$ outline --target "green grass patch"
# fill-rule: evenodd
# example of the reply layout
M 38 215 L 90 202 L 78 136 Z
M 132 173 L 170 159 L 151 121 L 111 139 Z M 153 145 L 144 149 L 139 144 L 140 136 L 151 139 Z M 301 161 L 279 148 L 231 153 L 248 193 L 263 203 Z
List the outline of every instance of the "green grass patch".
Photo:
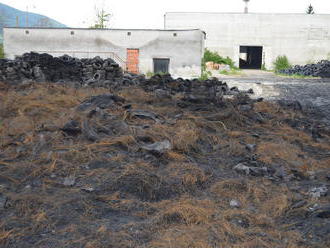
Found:
M 156 73 L 148 71 L 145 75 L 147 78 L 150 78 L 156 75 L 165 75 L 169 73 L 160 72 Z
M 218 73 L 225 75 L 242 75 L 242 71 L 239 69 L 231 69 L 230 71 L 224 70 L 223 70 Z

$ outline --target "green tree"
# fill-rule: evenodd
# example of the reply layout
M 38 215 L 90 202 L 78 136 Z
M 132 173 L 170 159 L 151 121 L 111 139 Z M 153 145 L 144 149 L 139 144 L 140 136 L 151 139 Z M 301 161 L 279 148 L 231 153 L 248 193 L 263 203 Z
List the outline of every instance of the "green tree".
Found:
M 0 59 L 3 58 L 4 58 L 4 52 L 3 45 L 4 44 L 0 43 Z
M 6 24 L 6 19 L 3 13 L 0 13 L 0 29 L 4 29 L 3 28 Z M 0 59 L 3 58 L 4 58 L 4 51 L 2 41 L 3 43 L 3 38 L 1 34 L 0 35 Z
M 106 12 L 103 8 L 101 10 L 97 10 L 97 11 L 96 15 L 97 19 L 94 25 L 91 26 L 91 28 L 103 29 L 108 27 L 108 25 L 111 14 Z
M 310 4 L 307 9 L 306 12 L 308 14 L 315 14 L 313 6 Z

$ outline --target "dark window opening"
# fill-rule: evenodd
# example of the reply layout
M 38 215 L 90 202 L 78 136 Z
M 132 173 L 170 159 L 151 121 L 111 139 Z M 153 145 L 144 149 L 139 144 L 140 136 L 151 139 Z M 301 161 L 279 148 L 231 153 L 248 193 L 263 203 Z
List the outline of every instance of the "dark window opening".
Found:
M 127 35 L 130 36 L 131 36 L 131 32 L 127 32 Z
M 24 32 L 27 34 L 29 34 L 29 31 L 27 30 Z
M 154 73 L 168 73 L 169 71 L 169 65 L 170 59 L 165 59 L 155 58 L 154 60 L 153 58 L 154 69 Z
M 240 46 L 240 50 L 239 67 L 241 69 L 261 69 L 262 65 L 262 57 L 263 47 L 259 46 Z
M 71 31 L 71 35 L 74 35 L 74 31 Z
M 177 35 L 177 33 L 173 33 L 173 36 L 176 37 Z

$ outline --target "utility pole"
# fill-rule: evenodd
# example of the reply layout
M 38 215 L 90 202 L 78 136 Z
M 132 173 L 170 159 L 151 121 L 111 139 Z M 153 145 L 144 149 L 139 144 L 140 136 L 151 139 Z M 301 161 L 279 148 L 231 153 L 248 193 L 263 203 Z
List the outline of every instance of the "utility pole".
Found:
M 245 3 L 244 13 L 246 14 L 249 13 L 248 8 L 248 4 L 250 0 L 243 0 Z
M 26 27 L 27 27 L 31 26 L 29 24 L 29 5 L 26 5 Z M 32 12 L 34 8 L 35 10 L 36 6 L 34 5 L 30 5 L 30 9 L 32 9 Z

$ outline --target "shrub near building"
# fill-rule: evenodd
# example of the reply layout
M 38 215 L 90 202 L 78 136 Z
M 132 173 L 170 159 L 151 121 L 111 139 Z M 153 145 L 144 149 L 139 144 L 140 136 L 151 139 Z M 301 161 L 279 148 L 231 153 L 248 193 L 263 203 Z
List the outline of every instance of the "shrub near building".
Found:
M 213 52 L 207 49 L 205 49 L 205 50 L 202 62 L 203 71 L 202 76 L 203 78 L 207 78 L 209 76 L 208 73 L 212 73 L 208 70 L 219 70 L 219 74 L 234 75 L 239 74 L 239 68 L 236 67 L 234 61 L 229 57 L 223 57 L 216 52 Z
M 227 57 L 225 58 L 221 56 L 216 52 L 213 52 L 207 49 L 205 49 L 205 51 L 203 59 L 203 64 L 204 66 L 206 62 L 213 62 L 217 64 L 224 64 L 228 65 L 232 68 L 236 68 L 234 64 L 234 62 L 231 58 Z
M 4 56 L 3 44 L 0 44 L 0 59 L 5 57 Z
M 280 72 L 278 71 L 284 70 L 292 67 L 291 66 L 291 65 L 287 57 L 288 56 L 282 55 L 284 56 L 278 56 L 274 62 L 274 66 L 275 72 Z

